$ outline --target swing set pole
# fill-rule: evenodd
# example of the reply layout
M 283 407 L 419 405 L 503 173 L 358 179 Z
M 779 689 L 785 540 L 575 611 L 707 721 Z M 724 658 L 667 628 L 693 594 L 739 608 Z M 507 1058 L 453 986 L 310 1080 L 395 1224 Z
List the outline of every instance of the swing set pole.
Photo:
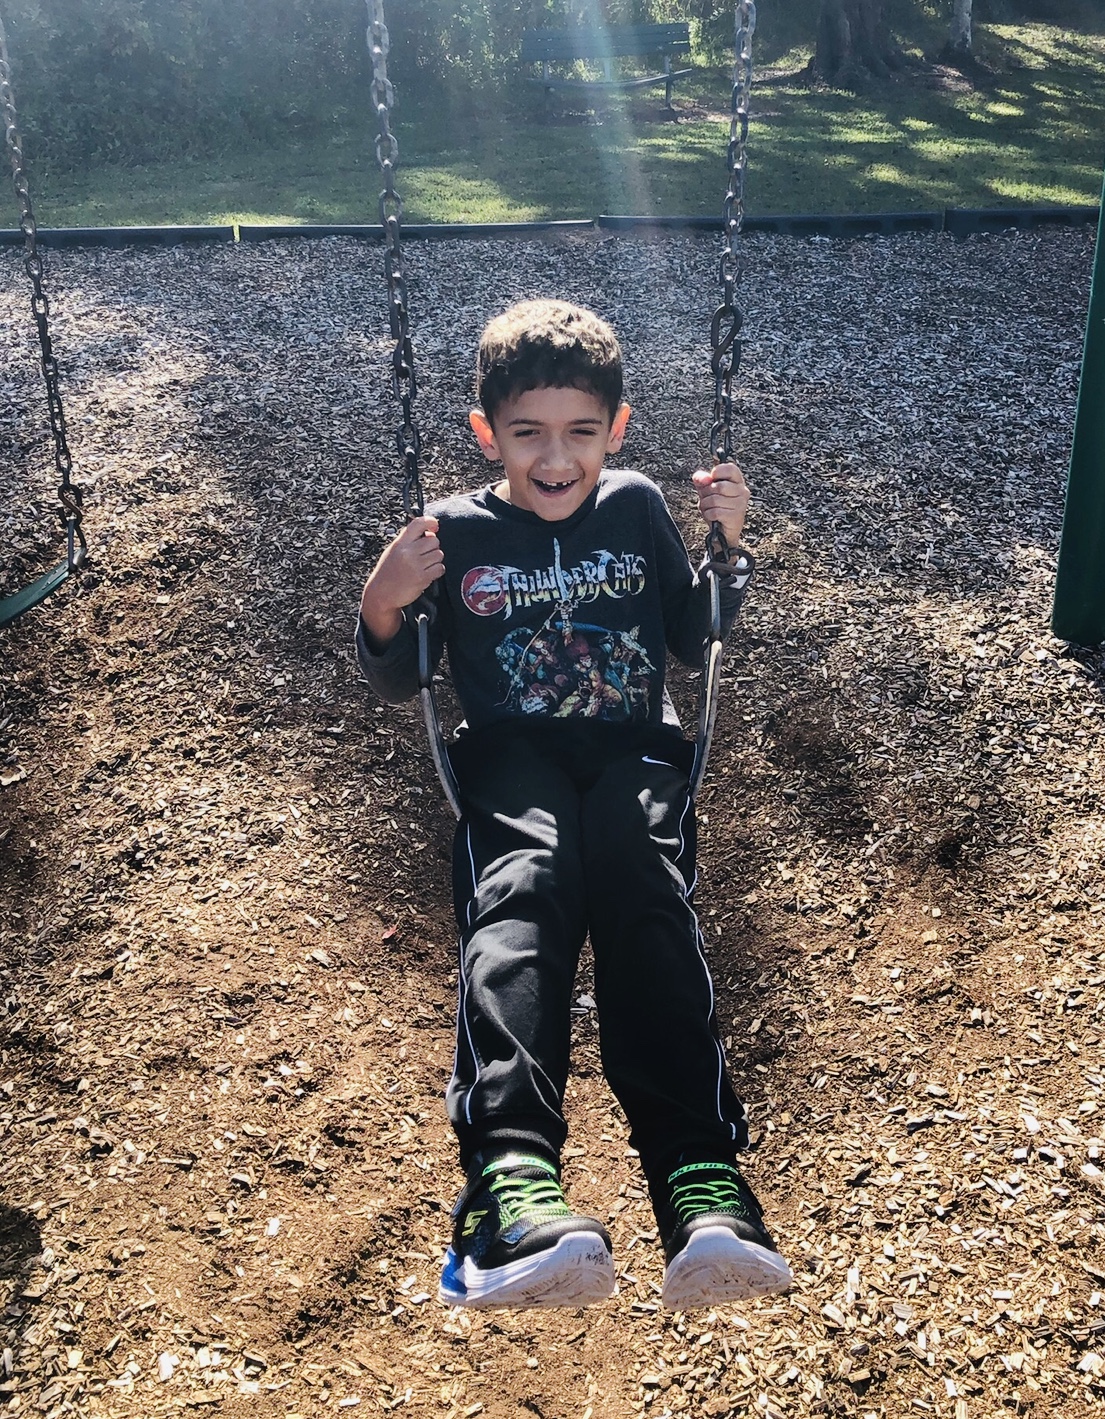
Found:
M 1057 637 L 1082 646 L 1094 646 L 1105 641 L 1105 184 L 1102 197 L 1091 289 L 1053 606 L 1052 629 Z

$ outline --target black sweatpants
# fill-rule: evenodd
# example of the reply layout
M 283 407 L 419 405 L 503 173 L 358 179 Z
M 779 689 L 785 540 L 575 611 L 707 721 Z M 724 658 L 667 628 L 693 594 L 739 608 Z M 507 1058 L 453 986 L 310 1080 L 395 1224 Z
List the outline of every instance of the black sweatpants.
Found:
M 695 880 L 695 820 L 687 784 L 692 747 L 674 733 L 574 721 L 510 726 L 463 737 L 453 754 L 464 811 L 454 842 L 454 897 L 460 934 L 456 1063 L 446 1101 L 465 1167 L 478 1149 L 522 1144 L 558 1157 L 567 1133 L 561 1106 L 568 1076 L 572 995 L 579 954 L 588 932 L 592 943 L 602 1062 L 607 1080 L 625 1112 L 647 1176 L 653 1178 L 685 1149 L 729 1159 L 748 1142 L 744 1109 L 729 1084 L 716 1025 L 713 988 L 692 903 Z

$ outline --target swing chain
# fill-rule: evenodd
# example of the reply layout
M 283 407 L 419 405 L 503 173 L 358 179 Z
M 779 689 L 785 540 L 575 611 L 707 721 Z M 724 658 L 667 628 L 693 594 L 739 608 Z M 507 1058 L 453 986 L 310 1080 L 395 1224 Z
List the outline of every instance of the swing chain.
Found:
M 39 338 L 42 368 L 47 397 L 49 420 L 54 446 L 54 462 L 60 481 L 57 491 L 61 506 L 60 519 L 68 534 L 68 565 L 72 572 L 84 562 L 87 542 L 81 529 L 83 490 L 71 478 L 73 462 L 67 439 L 66 422 L 61 398 L 59 365 L 53 350 L 49 326 L 49 300 L 43 284 L 44 264 L 37 242 L 38 229 L 32 205 L 21 140 L 18 130 L 5 28 L 0 15 L 0 105 L 11 162 L 13 185 L 20 208 L 20 228 L 25 240 L 24 268 L 32 284 L 31 307 Z
M 395 95 L 385 67 L 390 44 L 382 0 L 366 0 L 369 15 L 368 40 L 373 72 L 371 96 L 377 117 L 376 157 L 385 183 L 379 198 L 379 213 L 387 245 L 385 256 L 390 327 L 395 343 L 392 358 L 394 391 L 402 406 L 402 421 L 397 438 L 399 453 L 404 462 L 403 505 L 408 521 L 424 513 L 424 497 L 419 468 L 421 442 L 413 411 L 417 390 L 413 346 L 410 338 L 406 280 L 400 244 L 400 232 L 403 204 L 393 181 L 398 160 L 398 143 L 390 128 L 389 116 Z M 438 612 L 433 586 L 403 612 L 417 639 L 420 697 L 432 758 L 446 798 L 458 820 L 461 816 L 459 790 L 442 733 L 434 690 L 430 649 L 430 628 Z
M 392 355 L 392 383 L 402 411 L 402 421 L 397 434 L 397 448 L 404 465 L 402 492 L 403 508 L 408 521 L 424 512 L 424 499 L 419 466 L 421 439 L 413 411 L 417 392 L 413 345 L 410 336 L 406 277 L 400 241 L 403 202 L 395 186 L 395 172 L 398 161 L 398 142 L 390 127 L 390 113 L 394 100 L 394 89 L 387 75 L 386 63 L 390 45 L 382 0 L 366 0 L 369 14 L 368 44 L 374 70 L 370 94 L 377 118 L 376 157 L 385 184 L 379 196 L 379 214 L 386 241 L 385 268 L 390 329 L 395 343 Z
M 717 462 L 733 461 L 733 380 L 740 367 L 742 348 L 740 334 L 745 316 L 738 303 L 738 289 L 744 268 L 738 245 L 744 219 L 744 188 L 750 93 L 752 82 L 752 39 L 756 22 L 755 0 L 737 0 L 735 16 L 735 54 L 731 100 L 730 136 L 727 151 L 729 180 L 723 208 L 724 243 L 719 264 L 722 299 L 712 318 L 710 332 L 712 350 L 711 367 L 715 382 L 715 398 L 710 439 L 712 455 Z M 706 554 L 711 561 L 722 563 L 730 561 L 732 551 L 719 524 L 712 525 L 706 539 Z

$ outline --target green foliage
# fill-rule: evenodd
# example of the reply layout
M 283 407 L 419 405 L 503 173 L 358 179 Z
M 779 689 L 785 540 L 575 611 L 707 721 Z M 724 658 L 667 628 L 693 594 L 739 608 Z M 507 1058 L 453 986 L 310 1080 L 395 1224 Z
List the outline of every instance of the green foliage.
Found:
M 248 140 L 272 141 L 324 131 L 354 113 L 363 114 L 368 71 L 365 0 L 0 0 L 7 24 L 22 131 L 36 165 L 76 166 L 105 156 L 135 162 L 229 152 Z M 692 19 L 705 58 L 719 60 L 733 40 L 732 0 L 420 0 L 388 0 L 392 78 L 409 92 L 455 98 L 474 91 L 511 92 L 522 33 L 528 27 Z M 805 24 L 810 34 L 817 0 L 774 0 L 765 8 L 777 30 L 783 8 L 788 29 Z
M 70 165 L 109 155 L 134 161 L 230 148 L 244 139 L 331 122 L 362 91 L 367 67 L 364 0 L 114 0 L 3 0 L 21 126 L 32 150 L 48 161 Z
M 362 138 L 370 128 L 365 0 L 1 0 L 9 39 L 20 122 L 33 171 L 80 169 L 105 159 L 132 164 L 209 158 L 259 148 Z M 522 122 L 527 118 L 525 86 L 517 83 L 517 58 L 522 32 L 529 27 L 691 19 L 698 63 L 728 64 L 732 50 L 734 0 L 387 0 L 392 46 L 389 70 L 398 91 L 397 121 L 445 135 L 492 108 Z M 812 46 L 820 0 L 762 0 L 755 48 L 760 65 L 794 61 Z M 945 30 L 952 0 L 884 0 L 893 29 L 918 47 L 934 49 Z M 1001 0 L 976 0 L 976 19 L 999 12 L 1012 24 L 1033 8 L 1063 9 L 1065 23 L 1092 29 L 1105 13 L 1103 0 Z

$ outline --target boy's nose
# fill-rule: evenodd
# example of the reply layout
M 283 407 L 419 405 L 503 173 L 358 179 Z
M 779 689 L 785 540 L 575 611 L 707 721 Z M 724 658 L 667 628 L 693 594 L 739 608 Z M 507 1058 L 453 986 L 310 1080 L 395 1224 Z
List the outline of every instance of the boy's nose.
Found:
M 551 470 L 570 467 L 572 463 L 571 453 L 565 444 L 558 440 L 552 440 L 546 447 L 543 454 L 542 463 L 545 468 Z

